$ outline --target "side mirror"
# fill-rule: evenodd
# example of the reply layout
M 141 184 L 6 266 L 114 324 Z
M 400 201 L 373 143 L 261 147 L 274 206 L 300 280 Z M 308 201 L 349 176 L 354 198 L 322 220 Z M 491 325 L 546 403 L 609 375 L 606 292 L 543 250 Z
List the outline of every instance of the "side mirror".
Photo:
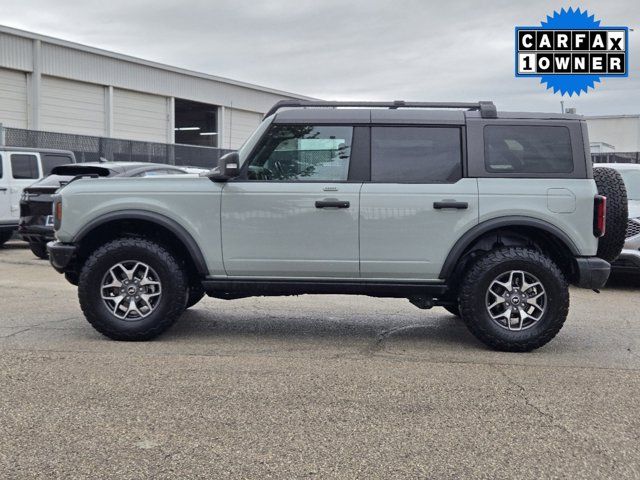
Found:
M 239 160 L 239 156 L 237 152 L 231 152 L 221 157 L 218 161 L 218 166 L 213 170 L 209 176 L 210 179 L 215 182 L 225 182 L 232 178 L 237 177 L 239 174 L 240 169 Z

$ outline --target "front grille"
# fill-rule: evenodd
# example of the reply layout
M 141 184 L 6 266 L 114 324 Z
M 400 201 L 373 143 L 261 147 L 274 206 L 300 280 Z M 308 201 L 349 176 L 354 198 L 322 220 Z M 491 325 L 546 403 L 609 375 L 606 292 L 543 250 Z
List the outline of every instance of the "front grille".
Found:
M 640 234 L 640 221 L 632 219 L 629 219 L 627 224 L 626 237 L 627 238 L 633 237 Z

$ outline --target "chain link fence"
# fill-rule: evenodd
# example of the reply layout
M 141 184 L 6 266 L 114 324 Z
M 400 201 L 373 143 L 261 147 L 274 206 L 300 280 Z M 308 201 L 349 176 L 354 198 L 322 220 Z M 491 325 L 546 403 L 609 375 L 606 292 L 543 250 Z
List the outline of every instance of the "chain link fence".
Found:
M 219 157 L 233 150 L 208 147 L 178 144 L 169 144 L 119 139 L 82 135 L 40 131 L 4 127 L 0 126 L 0 145 L 19 147 L 60 149 L 73 151 L 78 162 L 95 162 L 103 158 L 109 161 L 124 161 L 161 163 L 182 166 L 190 166 L 208 168 L 216 167 Z

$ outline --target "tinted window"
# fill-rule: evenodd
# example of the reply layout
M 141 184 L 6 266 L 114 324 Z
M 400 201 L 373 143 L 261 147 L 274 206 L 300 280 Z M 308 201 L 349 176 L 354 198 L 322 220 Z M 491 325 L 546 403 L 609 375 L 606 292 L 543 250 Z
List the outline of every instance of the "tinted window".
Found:
M 372 132 L 371 171 L 371 179 L 375 182 L 398 183 L 454 183 L 462 177 L 461 135 L 459 128 L 439 127 L 373 127 Z
M 41 154 L 42 161 L 43 175 L 46 176 L 50 174 L 55 167 L 72 163 L 72 161 L 70 157 L 62 155 L 49 154 Z
M 569 129 L 559 126 L 486 126 L 484 130 L 485 154 L 485 164 L 488 172 L 501 173 L 569 173 L 573 171 L 573 163 Z
M 279 181 L 294 180 L 347 181 L 351 151 L 353 127 L 347 126 L 274 125 L 269 130 L 266 136 L 266 140 L 259 149 L 249 165 L 248 178 L 254 180 L 275 180 Z
M 22 154 L 11 154 L 11 167 L 14 180 L 15 179 L 39 179 L 38 170 L 38 163 L 36 155 Z

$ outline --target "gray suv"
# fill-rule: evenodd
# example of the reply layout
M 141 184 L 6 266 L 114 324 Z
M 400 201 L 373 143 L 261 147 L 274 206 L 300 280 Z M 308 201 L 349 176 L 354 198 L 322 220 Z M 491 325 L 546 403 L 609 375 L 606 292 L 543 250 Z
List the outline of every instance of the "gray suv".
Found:
M 585 120 L 574 115 L 497 112 L 493 103 L 323 102 L 283 102 L 277 103 L 241 149 L 222 158 L 217 168 L 201 177 L 80 179 L 63 188 L 54 201 L 56 240 L 48 245 L 52 265 L 77 287 L 81 306 L 88 321 L 105 336 L 121 340 L 146 340 L 161 334 L 187 309 L 206 295 L 225 300 L 264 295 L 347 294 L 406 298 L 421 309 L 442 306 L 461 318 L 476 337 L 495 350 L 527 351 L 544 345 L 560 331 L 569 309 L 569 283 L 596 290 L 605 284 L 611 265 L 597 254 L 603 246 L 610 255 L 620 239 L 606 238 L 606 200 L 593 178 Z

